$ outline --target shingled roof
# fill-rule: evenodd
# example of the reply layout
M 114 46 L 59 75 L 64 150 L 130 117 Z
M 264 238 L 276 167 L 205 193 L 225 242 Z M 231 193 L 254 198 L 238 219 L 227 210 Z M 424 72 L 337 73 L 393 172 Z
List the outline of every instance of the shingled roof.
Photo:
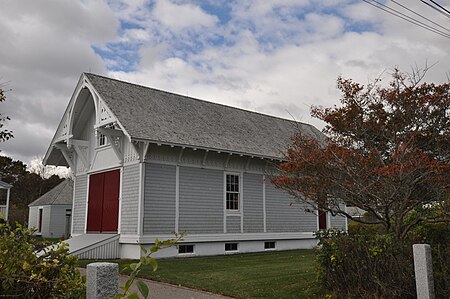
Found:
M 218 150 L 265 157 L 281 158 L 290 141 L 290 137 L 296 132 L 300 131 L 311 135 L 319 139 L 324 139 L 323 134 L 311 125 L 249 111 L 167 92 L 121 81 L 89 73 L 86 73 L 87 78 L 132 139 L 141 140 L 146 140 L 151 142 Z
M 30 202 L 29 207 L 33 206 L 56 205 L 63 205 L 72 204 L 73 196 L 73 181 L 69 179 L 65 179 L 65 180 L 43 195 L 31 203 Z

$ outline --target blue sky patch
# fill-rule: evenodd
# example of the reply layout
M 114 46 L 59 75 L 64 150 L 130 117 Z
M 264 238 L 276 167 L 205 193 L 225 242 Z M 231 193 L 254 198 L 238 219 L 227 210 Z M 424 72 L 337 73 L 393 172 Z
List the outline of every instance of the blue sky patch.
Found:
M 210 2 L 211 3 L 206 2 L 208 3 L 201 3 L 200 6 L 203 10 L 209 14 L 214 15 L 218 18 L 221 25 L 224 25 L 228 23 L 231 19 L 231 10 L 230 3 L 226 2 L 222 3 Z
M 122 43 L 115 44 L 107 44 L 106 49 L 93 46 L 92 47 L 96 54 L 100 56 L 106 62 L 106 66 L 109 71 L 117 71 L 130 72 L 135 71 L 140 59 L 137 45 L 125 45 Z

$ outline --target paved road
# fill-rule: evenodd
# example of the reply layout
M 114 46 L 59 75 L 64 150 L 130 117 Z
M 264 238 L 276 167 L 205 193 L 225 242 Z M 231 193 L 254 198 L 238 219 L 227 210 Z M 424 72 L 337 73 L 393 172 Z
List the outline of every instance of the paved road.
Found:
M 144 279 L 140 279 L 148 285 L 150 292 L 149 298 L 154 299 L 228 299 L 232 298 L 207 292 L 193 289 L 185 287 L 173 285 L 165 283 Z M 124 275 L 120 275 L 119 280 L 119 285 L 123 286 L 129 277 Z M 136 285 L 132 286 L 132 290 L 139 294 Z M 80 268 L 80 272 L 85 276 L 85 269 Z
M 177 286 L 165 283 L 157 282 L 149 280 L 140 279 L 148 285 L 150 292 L 149 298 L 156 299 L 225 299 L 231 297 L 227 297 L 207 292 L 197 290 L 180 286 Z M 127 280 L 127 276 L 120 276 L 119 281 L 120 285 L 124 285 Z M 132 288 L 135 292 L 139 293 L 136 287 L 134 285 Z

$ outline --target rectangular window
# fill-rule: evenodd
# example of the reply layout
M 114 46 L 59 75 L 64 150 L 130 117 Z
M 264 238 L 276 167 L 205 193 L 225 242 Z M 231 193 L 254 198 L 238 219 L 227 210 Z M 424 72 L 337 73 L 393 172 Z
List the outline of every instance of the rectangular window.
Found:
M 238 249 L 238 243 L 225 243 L 225 251 L 237 251 Z
M 264 242 L 264 249 L 275 249 L 275 241 L 266 241 L 268 242 Z
M 102 146 L 108 145 L 110 144 L 110 140 L 108 139 L 106 135 L 103 134 L 98 131 L 97 132 L 97 143 L 99 147 Z M 114 129 L 116 128 L 115 124 L 109 124 L 104 127 L 107 129 Z
M 104 134 L 98 133 L 98 146 L 102 146 L 107 145 L 107 138 Z
M 230 174 L 226 174 L 226 209 L 229 210 L 238 211 L 239 209 L 240 188 L 239 183 L 239 175 Z
M 194 245 L 179 245 L 178 248 L 178 253 L 181 254 L 194 253 Z

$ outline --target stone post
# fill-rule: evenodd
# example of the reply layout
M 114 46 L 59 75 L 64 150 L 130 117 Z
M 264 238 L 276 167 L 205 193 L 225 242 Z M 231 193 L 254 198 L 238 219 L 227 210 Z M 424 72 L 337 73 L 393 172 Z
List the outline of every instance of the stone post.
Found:
M 87 264 L 86 288 L 86 295 L 87 299 L 91 299 L 110 298 L 115 296 L 118 292 L 118 281 L 119 269 L 118 264 L 114 263 L 100 262 L 95 263 Z
M 435 297 L 434 285 L 432 267 L 432 263 L 431 250 L 430 245 L 426 244 L 414 244 L 413 247 L 414 264 L 417 298 L 420 299 L 434 299 Z

